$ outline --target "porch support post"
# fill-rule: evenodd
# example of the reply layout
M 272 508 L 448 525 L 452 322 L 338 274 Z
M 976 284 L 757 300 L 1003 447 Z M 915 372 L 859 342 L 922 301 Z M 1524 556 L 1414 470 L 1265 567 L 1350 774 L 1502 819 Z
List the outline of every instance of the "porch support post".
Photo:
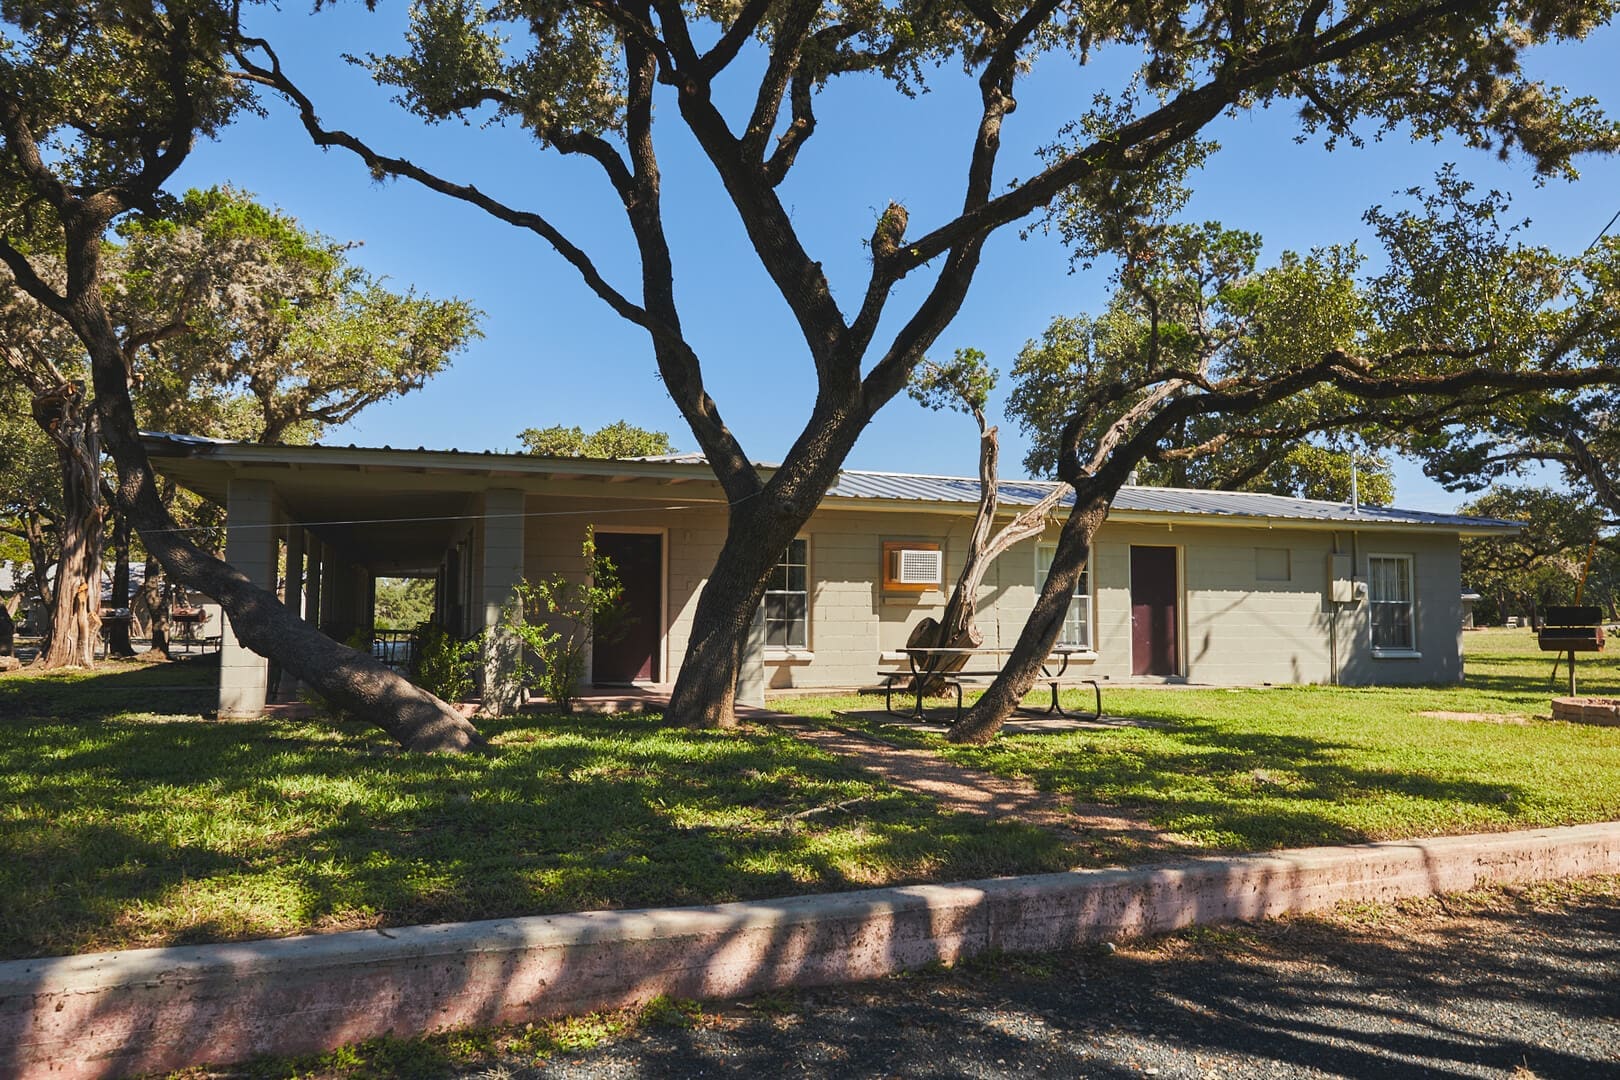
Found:
M 341 639 L 341 635 L 337 633 L 339 582 L 342 576 L 342 567 L 333 545 L 323 542 L 321 549 L 321 563 L 322 567 L 318 605 L 319 609 L 319 627 L 326 635 Z
M 756 608 L 746 640 L 738 674 L 735 700 L 736 704 L 761 708 L 765 708 L 765 691 L 766 679 L 764 661 L 766 630 L 762 603 Z
M 484 493 L 482 589 L 480 598 L 484 639 L 484 669 L 483 706 L 485 712 L 499 717 L 521 705 L 522 688 L 518 674 L 520 644 L 510 630 L 501 627 L 503 611 L 515 600 L 515 589 L 523 578 L 524 520 L 524 492 L 514 489 L 491 489 Z
M 322 582 L 322 557 L 323 545 L 314 535 L 306 532 L 304 541 L 307 554 L 307 570 L 305 575 L 303 617 L 305 621 L 318 628 L 320 615 L 319 606 Z
M 286 534 L 286 560 L 284 594 L 284 605 L 296 616 L 301 616 L 302 608 L 305 548 L 304 541 L 304 530 L 296 525 L 291 525 Z
M 262 480 L 232 479 L 228 488 L 226 559 L 254 583 L 273 592 L 276 586 L 276 543 L 274 493 L 270 483 Z M 227 616 L 222 625 L 219 712 L 220 719 L 253 718 L 263 714 L 268 684 L 268 661 L 241 645 Z

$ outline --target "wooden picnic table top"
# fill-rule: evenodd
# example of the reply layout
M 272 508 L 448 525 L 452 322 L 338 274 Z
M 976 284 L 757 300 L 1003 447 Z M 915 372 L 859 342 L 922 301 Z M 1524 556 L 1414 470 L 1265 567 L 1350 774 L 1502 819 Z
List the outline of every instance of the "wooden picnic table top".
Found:
M 907 659 L 916 654 L 925 654 L 933 656 L 1002 656 L 1011 655 L 1015 650 L 1011 648 L 925 647 L 909 647 L 882 653 L 881 659 L 898 661 Z M 1078 655 L 1089 654 L 1092 650 L 1080 646 L 1058 645 L 1049 650 L 1048 656 Z

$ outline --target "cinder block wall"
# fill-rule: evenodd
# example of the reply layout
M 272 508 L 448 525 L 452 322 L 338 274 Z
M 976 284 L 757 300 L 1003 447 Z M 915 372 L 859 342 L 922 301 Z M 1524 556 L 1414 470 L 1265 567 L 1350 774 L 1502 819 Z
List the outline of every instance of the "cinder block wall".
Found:
M 1416 582 L 1418 658 L 1372 658 L 1366 602 L 1335 608 L 1327 600 L 1329 552 L 1352 550 L 1348 531 L 1108 523 L 1100 533 L 1093 554 L 1093 656 L 1074 659 L 1069 670 L 1116 682 L 1131 679 L 1130 549 L 1135 544 L 1178 548 L 1181 583 L 1181 664 L 1188 681 L 1223 684 L 1331 682 L 1335 660 L 1341 683 L 1451 683 L 1461 678 L 1458 539 L 1454 536 L 1399 531 L 1363 532 L 1355 536 L 1356 574 L 1366 580 L 1368 552 L 1412 555 Z M 875 684 L 881 653 L 900 649 L 918 620 L 941 615 L 947 592 L 960 570 L 971 523 L 967 514 L 826 509 L 816 513 L 801 534 L 809 540 L 809 649 L 766 652 L 766 677 L 771 687 L 843 687 Z M 601 531 L 659 529 L 666 538 L 667 589 L 661 681 L 671 681 L 685 651 L 699 592 L 723 544 L 726 517 L 719 505 L 675 510 L 666 489 L 641 501 L 530 495 L 526 536 L 525 573 L 531 578 L 558 572 L 581 574 L 580 545 L 587 523 Z M 1036 541 L 1028 541 L 1008 552 L 990 568 L 980 592 L 977 620 L 987 648 L 1011 648 L 1036 598 Z M 908 540 L 938 543 L 944 551 L 944 587 L 919 594 L 885 594 L 881 587 L 882 543 Z M 1257 548 L 1287 551 L 1287 580 L 1261 580 Z M 1055 525 L 1043 540 L 1055 543 Z

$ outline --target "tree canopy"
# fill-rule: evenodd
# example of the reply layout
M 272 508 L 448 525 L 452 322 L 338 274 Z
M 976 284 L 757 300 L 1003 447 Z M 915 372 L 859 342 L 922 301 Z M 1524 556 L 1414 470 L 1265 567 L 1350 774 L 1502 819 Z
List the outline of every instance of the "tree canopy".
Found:
M 1589 498 L 1542 486 L 1500 486 L 1463 506 L 1465 513 L 1523 522 L 1523 530 L 1515 536 L 1464 539 L 1461 549 L 1463 586 L 1482 595 L 1475 609 L 1478 622 L 1497 622 L 1508 616 L 1534 617 L 1538 608 L 1547 604 L 1572 603 L 1579 589 L 1583 603 L 1604 607 L 1610 619 L 1616 617 L 1617 586 L 1620 582 L 1620 557 L 1611 538 L 1604 536 L 1602 508 Z
M 577 426 L 556 425 L 544 428 L 528 428 L 518 434 L 525 452 L 539 456 L 620 459 L 666 455 L 674 452 L 668 433 L 644 429 L 620 420 L 589 433 Z

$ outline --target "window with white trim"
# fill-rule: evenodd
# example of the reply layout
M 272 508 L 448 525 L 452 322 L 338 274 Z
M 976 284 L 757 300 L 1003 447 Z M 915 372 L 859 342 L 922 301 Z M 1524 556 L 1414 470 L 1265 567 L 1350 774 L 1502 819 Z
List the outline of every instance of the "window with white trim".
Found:
M 1372 647 L 1375 652 L 1411 652 L 1416 650 L 1413 560 L 1409 555 L 1370 555 L 1368 559 L 1368 597 Z
M 1075 591 L 1057 644 L 1087 649 L 1093 648 L 1091 633 L 1091 604 L 1090 571 L 1089 564 L 1083 569 L 1076 583 Z M 1037 592 L 1044 588 L 1056 550 L 1056 544 L 1038 544 L 1036 548 L 1036 562 L 1035 585 Z
M 808 649 L 808 541 L 804 537 L 792 540 L 779 562 L 772 571 L 764 599 L 766 647 L 782 649 Z

